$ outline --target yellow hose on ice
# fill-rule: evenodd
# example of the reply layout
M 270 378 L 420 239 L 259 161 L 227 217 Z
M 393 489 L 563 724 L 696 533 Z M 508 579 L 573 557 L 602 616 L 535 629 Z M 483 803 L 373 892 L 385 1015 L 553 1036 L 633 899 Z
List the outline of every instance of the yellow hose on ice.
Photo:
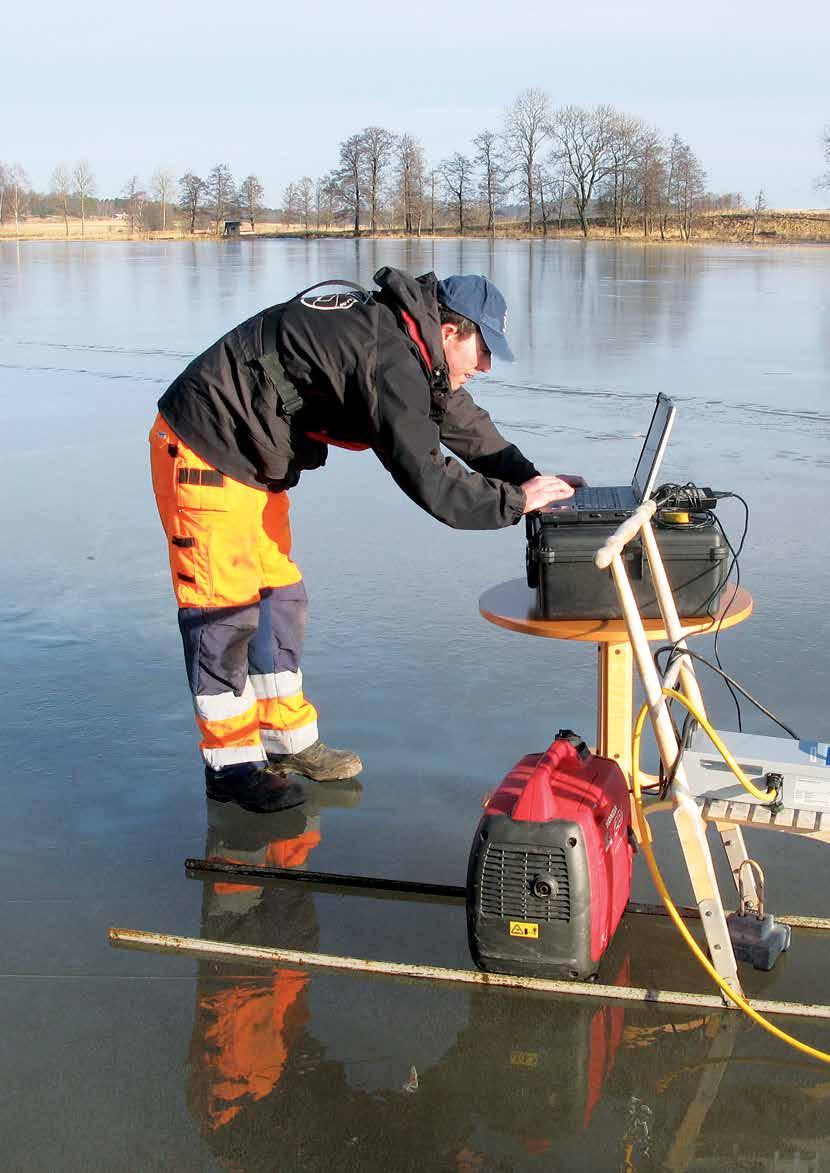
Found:
M 748 1001 L 723 979 L 701 949 L 686 926 L 670 896 L 656 862 L 650 841 L 650 833 L 643 806 L 640 776 L 640 752 L 643 728 L 649 709 L 645 703 L 639 712 L 635 723 L 632 742 L 632 789 L 642 848 L 653 880 L 668 914 L 697 960 L 726 997 L 746 1015 L 769 1033 L 799 1051 L 830 1065 L 830 1054 L 812 1047 L 781 1030 L 755 1010 Z M 683 694 L 671 689 L 664 689 L 664 694 L 676 700 L 688 710 L 705 730 L 721 753 L 737 778 L 754 795 L 768 802 L 770 795 L 751 785 L 708 721 Z

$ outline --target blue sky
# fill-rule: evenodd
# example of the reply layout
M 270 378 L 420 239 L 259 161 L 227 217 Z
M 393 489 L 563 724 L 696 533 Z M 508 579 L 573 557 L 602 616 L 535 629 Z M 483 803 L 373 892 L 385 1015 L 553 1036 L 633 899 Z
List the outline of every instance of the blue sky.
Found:
M 505 107 L 528 85 L 545 89 L 554 105 L 610 103 L 690 142 L 708 172 L 710 190 L 742 192 L 748 200 L 763 186 L 770 207 L 828 207 L 830 193 L 815 191 L 814 180 L 824 169 L 820 135 L 830 119 L 830 5 L 806 0 L 790 21 L 783 5 L 741 0 L 722 6 L 677 6 L 641 0 L 623 6 L 591 0 L 562 8 L 451 0 L 448 10 L 357 0 L 296 4 L 288 11 L 279 4 L 162 3 L 158 0 L 86 12 L 45 0 L 32 12 L 20 6 L 4 15 L 0 56 L 0 160 L 21 163 L 37 189 L 46 189 L 55 163 L 86 156 L 92 164 L 100 194 L 117 194 L 134 172 L 146 180 L 158 165 L 205 174 L 215 162 L 227 162 L 238 179 L 252 171 L 261 176 L 268 201 L 279 204 L 285 184 L 306 174 L 316 177 L 335 165 L 340 140 L 372 123 L 411 133 L 422 141 L 432 163 L 457 150 L 470 151 L 470 139 L 483 128 L 499 129 Z

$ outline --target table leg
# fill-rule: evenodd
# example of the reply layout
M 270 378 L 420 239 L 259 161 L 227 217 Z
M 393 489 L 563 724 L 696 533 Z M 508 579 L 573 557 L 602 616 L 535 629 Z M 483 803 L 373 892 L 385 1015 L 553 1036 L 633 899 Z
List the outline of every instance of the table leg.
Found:
M 633 654 L 630 642 L 616 643 L 599 643 L 598 649 L 597 730 L 597 753 L 617 762 L 628 780 L 631 775 L 631 743 L 633 719 Z

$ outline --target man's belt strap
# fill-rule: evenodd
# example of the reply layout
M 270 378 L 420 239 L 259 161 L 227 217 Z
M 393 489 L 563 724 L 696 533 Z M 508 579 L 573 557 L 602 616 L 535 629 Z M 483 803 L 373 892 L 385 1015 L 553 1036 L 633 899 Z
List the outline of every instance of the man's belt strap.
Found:
M 265 312 L 263 320 L 263 352 L 258 361 L 276 391 L 283 415 L 289 420 L 303 407 L 303 400 L 287 376 L 277 356 L 277 326 L 282 305 L 278 305 Z M 370 292 L 352 281 L 341 279 L 330 279 L 315 284 L 296 294 L 291 301 L 300 299 L 317 288 L 336 285 L 351 288 L 359 292 L 365 301 L 371 301 L 372 296 Z
M 287 377 L 283 368 L 277 357 L 274 353 L 265 353 L 259 359 L 259 363 L 275 390 L 282 413 L 289 421 L 303 407 L 303 401 L 295 387 Z

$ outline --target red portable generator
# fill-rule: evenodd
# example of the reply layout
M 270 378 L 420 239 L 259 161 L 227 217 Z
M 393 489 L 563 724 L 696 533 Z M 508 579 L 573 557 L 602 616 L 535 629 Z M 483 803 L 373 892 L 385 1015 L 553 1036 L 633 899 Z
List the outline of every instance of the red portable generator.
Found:
M 619 922 L 630 895 L 633 843 L 627 782 L 617 763 L 590 753 L 582 739 L 569 731 L 562 731 L 545 753 L 525 756 L 507 775 L 486 803 L 471 850 L 467 883 L 467 915 L 469 944 L 474 961 L 483 970 L 559 978 L 586 979 L 594 976 Z

